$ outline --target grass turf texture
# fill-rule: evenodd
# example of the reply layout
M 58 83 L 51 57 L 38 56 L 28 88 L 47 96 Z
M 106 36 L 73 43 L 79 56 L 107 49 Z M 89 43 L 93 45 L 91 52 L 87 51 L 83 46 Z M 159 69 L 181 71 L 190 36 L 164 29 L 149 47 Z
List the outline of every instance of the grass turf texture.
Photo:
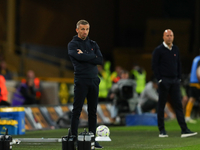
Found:
M 199 149 L 200 145 L 199 140 L 200 142 L 200 120 L 197 120 L 197 124 L 188 124 L 189 129 L 193 131 L 198 132 L 198 135 L 193 137 L 183 138 L 180 137 L 181 131 L 179 126 L 176 120 L 170 121 L 165 121 L 166 130 L 169 136 L 168 138 L 159 138 L 158 135 L 159 134 L 157 126 L 128 126 L 130 127 L 121 126 L 109 127 L 111 134 L 110 133 L 111 142 L 99 142 L 103 147 L 104 145 L 104 150 L 170 150 L 190 150 Z M 67 129 L 57 129 L 55 130 L 51 130 L 31 131 L 27 131 L 25 135 L 15 136 L 11 136 L 14 138 L 59 138 L 67 134 Z M 21 143 L 18 145 L 13 145 L 13 150 L 34 150 L 38 149 L 43 150 L 61 150 L 62 148 L 61 143 Z M 83 131 L 83 128 L 79 129 L 79 133 Z

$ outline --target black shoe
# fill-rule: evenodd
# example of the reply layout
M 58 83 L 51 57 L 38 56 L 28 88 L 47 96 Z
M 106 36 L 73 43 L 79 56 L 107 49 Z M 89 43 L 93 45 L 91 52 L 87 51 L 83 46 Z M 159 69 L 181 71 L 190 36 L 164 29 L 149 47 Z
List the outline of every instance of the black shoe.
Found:
M 181 137 L 188 137 L 192 136 L 197 135 L 197 132 L 193 132 L 188 129 L 186 131 L 182 131 L 181 133 Z
M 99 144 L 96 140 L 95 143 L 95 149 L 101 149 L 104 148 L 100 145 Z
M 168 137 L 168 136 L 165 130 L 161 131 L 160 132 L 159 137 L 165 138 L 163 137 Z

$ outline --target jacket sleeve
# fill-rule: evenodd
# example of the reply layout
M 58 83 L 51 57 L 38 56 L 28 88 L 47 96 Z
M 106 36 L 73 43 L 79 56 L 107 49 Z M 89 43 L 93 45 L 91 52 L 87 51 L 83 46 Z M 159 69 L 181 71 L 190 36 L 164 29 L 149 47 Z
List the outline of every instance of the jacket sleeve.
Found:
M 95 58 L 88 61 L 90 63 L 96 65 L 102 65 L 103 63 L 103 57 L 99 47 L 97 43 L 95 47 L 95 51 L 96 57 Z
M 77 50 L 78 48 L 75 43 L 71 42 L 68 44 L 68 55 L 74 58 L 79 61 L 88 61 L 95 58 L 97 56 L 94 54 L 88 54 L 84 53 L 78 54 Z
M 159 64 L 160 58 L 159 51 L 156 49 L 154 50 L 152 56 L 153 54 L 152 59 L 152 69 L 154 73 L 154 74 L 158 81 L 163 78 L 161 76 L 161 75 L 159 71 Z

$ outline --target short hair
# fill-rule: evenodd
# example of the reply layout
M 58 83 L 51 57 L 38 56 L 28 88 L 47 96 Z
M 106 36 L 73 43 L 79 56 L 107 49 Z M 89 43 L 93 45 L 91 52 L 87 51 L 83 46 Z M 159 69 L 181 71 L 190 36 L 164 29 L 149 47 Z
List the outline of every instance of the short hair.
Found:
M 80 24 L 85 25 L 89 24 L 89 22 L 85 20 L 79 20 L 76 25 L 76 28 L 78 28 Z

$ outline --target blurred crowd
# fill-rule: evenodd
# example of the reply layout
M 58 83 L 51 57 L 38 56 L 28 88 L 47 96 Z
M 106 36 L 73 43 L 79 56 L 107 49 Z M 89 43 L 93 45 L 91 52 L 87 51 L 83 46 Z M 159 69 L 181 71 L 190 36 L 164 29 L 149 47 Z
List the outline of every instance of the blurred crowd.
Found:
M 10 102 L 6 101 L 8 100 L 8 90 L 6 86 L 6 81 L 10 80 L 14 80 L 14 73 L 7 68 L 7 65 L 5 61 L 3 59 L 0 63 L 0 106 L 14 106 L 31 105 L 40 104 L 41 97 L 42 93 L 42 85 L 40 80 L 38 79 L 40 78 L 35 77 L 35 74 L 33 70 L 28 70 L 26 74 L 26 77 L 21 79 L 14 88 L 15 89 L 12 89 L 13 94 Z
M 112 105 L 110 110 L 113 121 L 117 123 L 121 115 L 129 113 L 135 114 L 152 113 L 157 113 L 158 93 L 158 82 L 153 75 L 149 81 L 147 81 L 147 74 L 144 68 L 138 64 L 133 64 L 132 68 L 131 70 L 127 70 L 120 66 L 115 66 L 112 72 L 110 61 L 105 61 L 103 66 L 99 65 L 98 68 L 98 75 L 101 80 L 99 87 L 99 103 L 108 103 Z M 14 90 L 11 102 L 7 102 L 8 96 L 8 91 L 6 87 L 6 80 L 13 80 L 14 74 L 8 69 L 5 61 L 4 60 L 0 62 L 0 106 L 12 106 L 33 105 L 37 105 L 41 103 L 41 98 L 43 89 L 41 80 L 36 77 L 33 70 L 28 70 L 25 78 L 20 79 Z M 182 104 L 185 112 L 188 101 L 189 83 L 189 74 L 186 75 L 182 74 L 181 88 Z M 174 119 L 176 116 L 172 106 L 170 97 L 168 97 L 168 101 L 165 108 L 165 119 Z M 196 101 L 192 107 L 192 111 L 190 115 L 194 118 L 199 118 L 199 101 Z M 196 123 L 196 120 L 189 119 L 190 123 Z
M 136 114 L 151 113 L 157 113 L 158 93 L 158 82 L 152 74 L 151 80 L 147 81 L 147 74 L 144 68 L 138 64 L 133 64 L 132 70 L 127 70 L 119 66 L 115 66 L 114 71 L 111 71 L 111 64 L 109 61 L 105 61 L 103 66 L 98 66 L 99 76 L 101 80 L 99 87 L 99 103 L 111 103 L 111 115 L 113 122 L 117 122 L 118 118 L 122 115 L 128 113 Z M 189 87 L 189 80 L 190 74 L 184 75 L 183 73 L 182 77 L 180 89 L 181 91 L 182 103 L 185 114 L 187 104 L 189 99 L 188 97 Z M 170 96 L 168 96 L 168 101 L 165 108 L 165 118 L 166 120 L 170 119 L 174 119 L 176 116 L 172 104 Z M 192 116 L 197 118 L 199 114 L 199 102 L 196 102 L 193 107 Z M 190 119 L 190 123 L 195 123 L 195 120 Z

